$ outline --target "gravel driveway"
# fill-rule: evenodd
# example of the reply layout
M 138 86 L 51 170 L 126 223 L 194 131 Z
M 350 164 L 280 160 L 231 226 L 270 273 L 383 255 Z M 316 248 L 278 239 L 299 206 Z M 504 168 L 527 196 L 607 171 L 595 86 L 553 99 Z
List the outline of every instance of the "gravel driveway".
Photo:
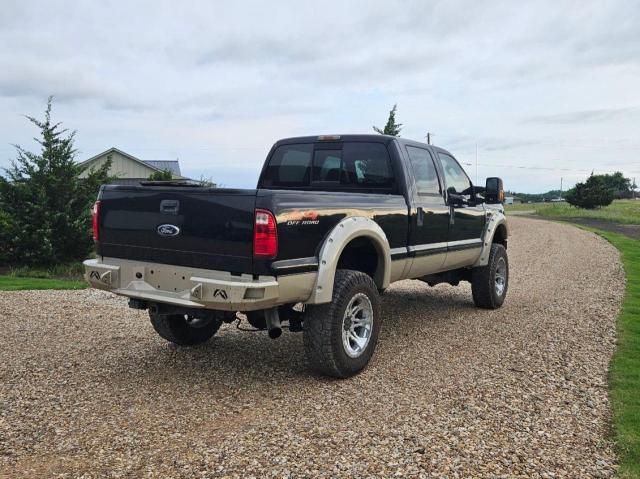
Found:
M 305 368 L 301 334 L 287 334 L 273 342 L 263 333 L 244 333 L 227 324 L 209 344 L 193 349 L 172 347 L 155 335 L 145 313 L 127 309 L 125 300 L 99 291 L 0 292 L 0 477 L 394 477 L 609 477 L 615 471 L 615 458 L 610 437 L 606 373 L 615 342 L 615 317 L 622 300 L 624 278 L 617 251 L 601 238 L 568 225 L 510 218 L 511 285 L 505 306 L 496 312 L 474 309 L 469 285 L 431 287 L 414 280 L 395 284 L 383 297 L 383 328 L 374 361 L 364 373 L 350 380 L 337 381 L 310 376 Z

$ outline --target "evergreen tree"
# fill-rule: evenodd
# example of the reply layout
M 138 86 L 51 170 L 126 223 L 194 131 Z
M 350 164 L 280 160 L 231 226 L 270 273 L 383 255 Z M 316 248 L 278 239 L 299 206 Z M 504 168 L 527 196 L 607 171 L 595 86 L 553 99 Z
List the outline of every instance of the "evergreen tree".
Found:
M 388 120 L 383 130 L 375 126 L 372 127 L 377 133 L 399 137 L 402 128 L 402 124 L 396 123 L 395 117 L 397 109 L 397 104 L 395 104 L 391 110 L 390 109 Z
M 40 145 L 41 150 L 37 154 L 16 145 L 17 157 L 5 171 L 5 176 L 0 176 L 0 204 L 3 215 L 0 219 L 6 229 L 0 237 L 0 250 L 4 250 L 4 261 L 12 264 L 45 265 L 75 261 L 85 258 L 92 248 L 91 229 L 91 207 L 96 198 L 100 185 L 109 181 L 108 172 L 110 160 L 96 170 L 88 171 L 84 179 L 78 177 L 87 169 L 75 162 L 76 151 L 74 147 L 75 131 L 70 132 L 50 120 L 53 97 L 49 97 L 43 121 L 27 116 L 28 120 L 40 130 L 38 137 L 33 139 Z
M 575 187 L 566 192 L 565 198 L 568 203 L 579 208 L 589 209 L 593 209 L 611 204 L 614 198 L 614 193 L 607 183 L 606 175 L 592 175 L 583 183 L 577 183 Z

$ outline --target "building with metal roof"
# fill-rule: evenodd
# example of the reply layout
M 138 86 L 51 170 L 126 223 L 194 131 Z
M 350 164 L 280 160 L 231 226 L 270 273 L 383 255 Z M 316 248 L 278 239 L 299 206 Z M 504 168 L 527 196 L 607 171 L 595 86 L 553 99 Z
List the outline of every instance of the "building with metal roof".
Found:
M 111 160 L 111 166 L 109 170 L 109 175 L 117 178 L 111 183 L 116 184 L 135 184 L 147 180 L 152 173 L 167 170 L 171 172 L 174 179 L 189 179 L 181 175 L 180 165 L 178 160 L 161 161 L 157 160 L 144 161 L 117 148 L 113 147 L 80 163 L 88 168 L 79 177 L 85 177 L 90 170 L 100 168 L 106 161 Z

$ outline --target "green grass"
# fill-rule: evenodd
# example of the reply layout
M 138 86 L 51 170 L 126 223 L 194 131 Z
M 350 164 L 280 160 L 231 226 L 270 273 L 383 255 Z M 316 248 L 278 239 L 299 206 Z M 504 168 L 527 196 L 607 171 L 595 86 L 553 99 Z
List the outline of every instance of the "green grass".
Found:
M 596 219 L 626 224 L 640 224 L 640 200 L 616 200 L 610 206 L 592 210 L 581 209 L 573 207 L 566 203 L 536 203 L 526 204 L 506 205 L 506 212 L 525 212 L 530 211 L 537 215 L 550 218 L 585 218 Z
M 86 283 L 82 281 L 72 280 L 67 280 L 44 278 L 38 278 L 20 277 L 9 275 L 0 275 L 0 291 L 32 290 L 55 289 L 82 289 L 87 287 Z
M 10 269 L 4 274 L 0 276 L 0 290 L 10 291 L 21 290 L 66 289 L 82 289 L 87 287 L 86 282 L 82 279 L 83 275 L 83 267 L 81 263 L 73 263 L 44 267 L 21 267 Z
M 610 364 L 609 377 L 610 396 L 612 405 L 614 428 L 620 463 L 619 475 L 623 478 L 640 478 L 640 242 L 620 234 L 587 228 L 597 233 L 605 238 L 621 251 L 627 282 L 623 308 L 617 324 L 617 349 Z
M 12 276 L 34 278 L 73 280 L 82 280 L 84 272 L 84 268 L 83 264 L 78 262 L 79 263 L 60 264 L 51 266 L 35 267 L 23 266 L 21 267 L 11 268 L 8 274 Z

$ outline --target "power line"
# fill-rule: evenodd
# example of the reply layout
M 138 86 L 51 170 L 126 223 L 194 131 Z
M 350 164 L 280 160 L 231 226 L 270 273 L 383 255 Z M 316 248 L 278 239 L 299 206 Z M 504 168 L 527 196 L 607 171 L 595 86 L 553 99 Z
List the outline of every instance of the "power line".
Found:
M 484 166 L 504 168 L 511 168 L 531 170 L 556 171 L 579 172 L 588 172 L 593 171 L 590 169 L 577 169 L 563 168 L 545 167 L 531 166 L 513 165 L 495 164 L 491 164 L 479 163 L 478 166 Z
M 510 168 L 530 170 L 551 171 L 560 171 L 582 173 L 590 173 L 596 169 L 602 170 L 604 169 L 608 170 L 613 169 L 609 164 L 607 168 L 603 168 L 599 166 L 595 165 L 591 168 L 587 169 L 576 169 L 568 168 L 552 167 L 532 166 L 514 165 L 498 164 L 478 163 L 479 166 L 483 166 L 503 168 Z M 471 166 L 471 162 L 467 165 Z M 634 171 L 627 173 L 635 173 Z

